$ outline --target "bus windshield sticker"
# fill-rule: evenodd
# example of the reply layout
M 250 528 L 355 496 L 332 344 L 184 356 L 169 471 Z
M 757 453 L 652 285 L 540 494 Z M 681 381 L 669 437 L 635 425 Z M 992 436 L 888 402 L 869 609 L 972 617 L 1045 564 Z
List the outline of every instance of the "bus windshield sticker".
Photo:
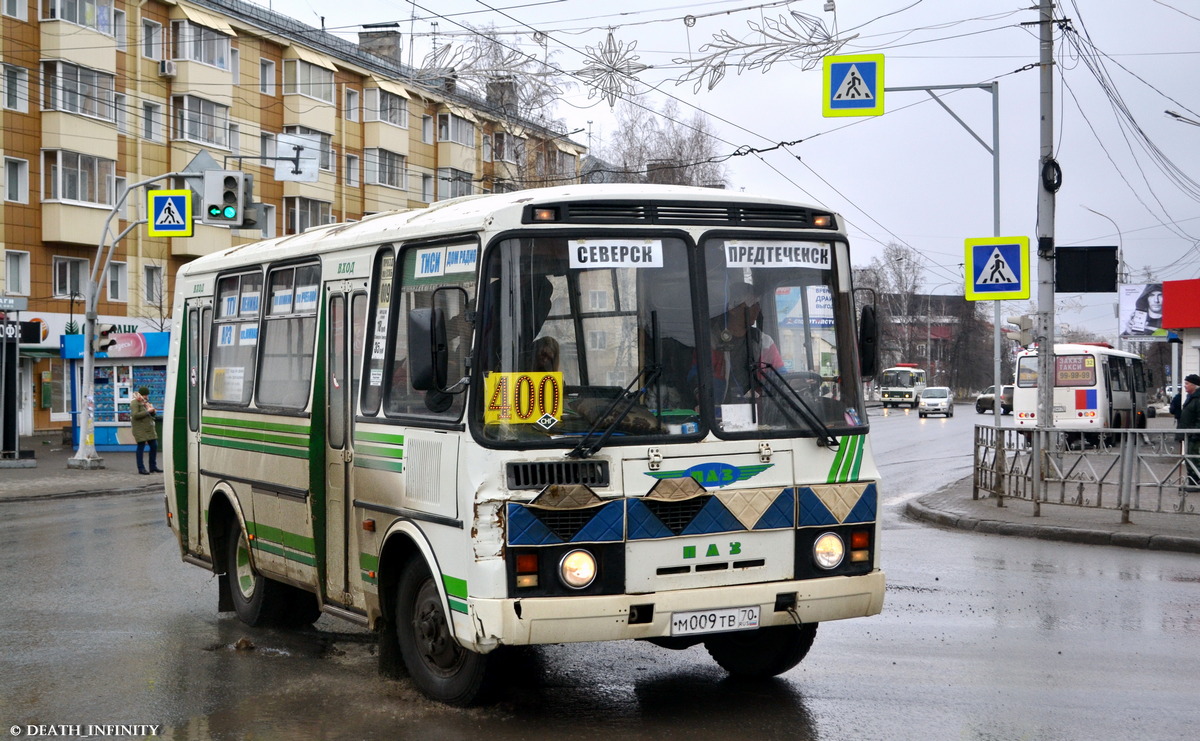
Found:
M 475 273 L 478 254 L 478 246 L 472 245 L 453 246 L 446 248 L 445 273 Z
M 663 268 L 663 256 L 662 241 L 655 239 L 594 239 L 575 239 L 569 241 L 569 267 L 573 269 L 608 268 Z
M 725 244 L 726 264 L 729 268 L 807 268 L 832 269 L 832 246 L 828 243 L 821 243 L 775 240 L 727 240 Z
M 315 311 L 317 307 L 318 297 L 318 290 L 317 286 L 302 286 L 297 289 L 294 310 L 298 312 L 305 311 Z
M 495 372 L 487 375 L 484 392 L 486 403 L 484 413 L 484 424 L 538 424 L 545 428 L 552 426 L 561 418 L 564 385 L 562 372 L 531 372 L 503 373 Z

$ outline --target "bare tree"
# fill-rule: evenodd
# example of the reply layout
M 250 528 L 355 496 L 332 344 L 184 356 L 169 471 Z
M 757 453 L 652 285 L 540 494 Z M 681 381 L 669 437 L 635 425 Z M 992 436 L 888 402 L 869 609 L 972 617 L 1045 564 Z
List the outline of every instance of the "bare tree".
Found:
M 727 179 L 726 167 L 719 160 L 718 143 L 709 120 L 703 113 L 697 111 L 690 119 L 684 120 L 677 104 L 669 99 L 660 110 L 643 99 L 620 101 L 614 110 L 619 126 L 605 145 L 596 147 L 595 156 L 608 164 L 595 179 L 613 182 L 646 182 L 715 187 L 723 187 Z

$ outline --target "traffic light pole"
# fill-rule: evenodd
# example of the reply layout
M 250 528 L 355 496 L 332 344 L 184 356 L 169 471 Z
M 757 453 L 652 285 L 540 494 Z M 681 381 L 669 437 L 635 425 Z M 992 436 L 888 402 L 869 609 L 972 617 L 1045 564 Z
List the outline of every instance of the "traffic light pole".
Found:
M 104 224 L 93 267 L 84 286 L 85 320 L 84 333 L 82 390 L 77 412 L 81 417 L 79 436 L 75 455 L 67 461 L 67 467 L 73 469 L 91 470 L 104 468 L 103 458 L 98 455 L 95 446 L 95 360 L 96 326 L 100 279 L 104 276 L 115 247 L 130 231 L 148 222 L 145 218 L 132 222 L 106 246 L 114 221 L 125 204 L 129 193 L 150 184 L 176 177 L 201 177 L 202 173 L 173 172 L 144 180 L 129 186 L 113 207 Z

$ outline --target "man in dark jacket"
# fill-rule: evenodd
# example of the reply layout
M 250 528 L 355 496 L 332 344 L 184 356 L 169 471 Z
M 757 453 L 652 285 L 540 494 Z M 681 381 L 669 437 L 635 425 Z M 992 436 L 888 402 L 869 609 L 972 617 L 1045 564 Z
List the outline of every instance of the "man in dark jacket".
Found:
M 1183 398 L 1176 428 L 1183 430 L 1200 430 L 1200 375 L 1190 373 L 1184 380 Z M 1185 434 L 1185 452 L 1187 456 L 1186 464 L 1188 475 L 1188 489 L 1196 489 L 1200 483 L 1200 436 L 1200 432 Z

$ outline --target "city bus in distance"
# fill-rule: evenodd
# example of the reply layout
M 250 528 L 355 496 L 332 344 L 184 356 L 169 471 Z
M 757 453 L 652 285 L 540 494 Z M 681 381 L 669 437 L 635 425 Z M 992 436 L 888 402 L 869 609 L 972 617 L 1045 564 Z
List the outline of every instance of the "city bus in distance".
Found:
M 1099 430 L 1106 428 L 1146 428 L 1146 408 L 1149 400 L 1143 360 L 1135 354 L 1114 349 L 1109 344 L 1056 344 L 1054 361 L 1053 418 L 1051 427 L 1078 432 L 1082 438 L 1094 443 L 1099 439 Z M 1018 427 L 1034 428 L 1037 422 L 1039 369 L 1038 352 L 1035 348 L 1020 352 L 1017 357 L 1016 382 L 1013 394 L 1013 414 Z
M 805 658 L 821 622 L 875 615 L 883 608 L 884 574 L 880 567 L 878 473 L 868 442 L 861 378 L 873 368 L 874 308 L 854 306 L 849 249 L 840 216 L 817 207 L 728 191 L 667 186 L 585 185 L 460 198 L 232 248 L 191 261 L 177 273 L 169 365 L 164 453 L 168 472 L 167 513 L 184 561 L 220 574 L 217 606 L 251 625 L 304 626 L 326 613 L 376 630 L 383 672 L 407 675 L 429 697 L 456 705 L 483 699 L 504 646 L 639 638 L 674 650 L 700 644 L 732 676 L 779 675 Z
M 899 363 L 894 367 L 884 369 L 879 375 L 879 385 L 882 403 L 884 407 L 905 405 L 915 409 L 919 403 L 921 395 L 927 385 L 926 378 L 926 371 L 918 367 L 917 363 Z

